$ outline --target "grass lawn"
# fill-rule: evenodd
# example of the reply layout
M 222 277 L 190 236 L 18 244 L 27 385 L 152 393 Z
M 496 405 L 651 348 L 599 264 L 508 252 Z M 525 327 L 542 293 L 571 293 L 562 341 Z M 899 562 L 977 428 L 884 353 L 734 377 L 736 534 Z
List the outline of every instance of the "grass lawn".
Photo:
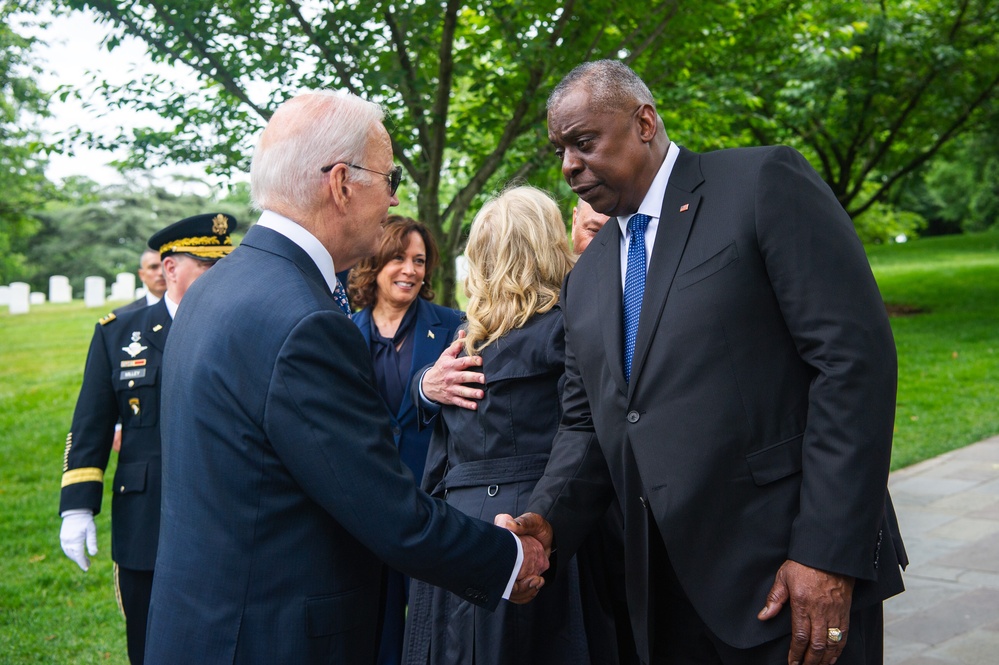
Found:
M 999 231 L 990 233 L 926 239 L 905 244 L 872 248 L 868 253 L 884 299 L 891 305 L 914 313 L 891 318 L 899 357 L 899 386 L 892 468 L 899 468 L 999 433 Z
M 100 552 L 85 575 L 62 554 L 58 541 L 60 520 L 57 514 L 63 449 L 94 324 L 106 311 L 86 309 L 79 303 L 35 307 L 29 315 L 11 316 L 0 308 L 0 558 L 0 662 L 7 664 L 50 663 L 95 663 L 126 664 L 124 625 L 114 600 L 107 511 L 97 517 Z M 898 468 L 999 433 L 999 231 L 987 234 L 920 240 L 908 244 L 871 248 L 869 256 L 886 302 L 911 314 L 891 318 L 901 363 L 893 467 Z

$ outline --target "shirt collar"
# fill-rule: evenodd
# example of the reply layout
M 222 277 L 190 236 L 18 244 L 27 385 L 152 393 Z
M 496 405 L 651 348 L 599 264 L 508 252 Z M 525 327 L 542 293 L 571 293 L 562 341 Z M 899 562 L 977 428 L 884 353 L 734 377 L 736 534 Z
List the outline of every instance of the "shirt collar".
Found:
M 668 181 L 679 154 L 679 148 L 675 142 L 671 142 L 668 148 L 667 154 L 638 210 L 634 213 L 616 218 L 621 228 L 622 236 L 625 234 L 628 222 L 633 214 L 644 213 L 657 222 L 660 216 Z
M 165 292 L 163 298 L 166 307 L 169 315 L 171 319 L 175 318 L 175 315 L 179 306 L 179 303 L 175 303 L 169 296 L 167 292 Z
M 264 210 L 255 225 L 268 228 L 282 235 L 298 246 L 308 254 L 318 268 L 332 293 L 337 283 L 336 272 L 331 255 L 316 237 L 306 229 L 297 223 L 279 214 L 269 210 Z

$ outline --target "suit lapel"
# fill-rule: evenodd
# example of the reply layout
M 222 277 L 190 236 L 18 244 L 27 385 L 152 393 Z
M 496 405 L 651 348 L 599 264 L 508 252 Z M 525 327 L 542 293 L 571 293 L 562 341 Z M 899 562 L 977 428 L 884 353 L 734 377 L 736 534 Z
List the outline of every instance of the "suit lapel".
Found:
M 352 319 L 358 328 L 369 351 L 371 347 L 371 308 L 367 307 L 353 314 Z
M 147 324 L 148 328 L 144 334 L 147 342 L 161 352 L 163 351 L 166 341 L 167 335 L 172 324 L 172 320 L 166 307 L 165 300 L 161 298 L 159 302 L 151 306 Z
M 598 258 L 598 267 L 599 285 L 606 285 L 612 288 L 596 288 L 601 329 L 607 358 L 611 359 L 609 364 L 614 380 L 622 394 L 627 394 L 627 385 L 623 372 L 623 307 L 622 298 L 620 252 L 621 232 L 616 219 L 612 218 L 607 224 L 613 226 L 612 232 L 605 234 L 603 238 L 597 237 L 601 242 L 596 246 L 597 238 L 586 251 L 600 250 L 601 254 Z
M 629 398 L 639 380 L 649 348 L 662 315 L 668 294 L 681 259 L 702 197 L 692 191 L 704 181 L 699 168 L 699 156 L 682 148 L 671 173 L 664 198 L 655 242 L 648 270 L 632 366 L 632 376 L 628 391 Z M 616 283 L 621 283 L 619 274 Z

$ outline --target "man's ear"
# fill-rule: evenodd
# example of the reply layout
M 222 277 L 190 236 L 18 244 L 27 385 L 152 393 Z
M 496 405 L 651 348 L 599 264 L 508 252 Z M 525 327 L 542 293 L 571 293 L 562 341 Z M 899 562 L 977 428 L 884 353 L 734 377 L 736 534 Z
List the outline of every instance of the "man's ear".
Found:
M 328 178 L 327 185 L 330 191 L 332 202 L 340 212 L 345 212 L 351 200 L 356 194 L 356 182 L 348 180 L 348 167 L 344 164 L 336 164 L 328 174 Z
M 649 104 L 645 104 L 637 111 L 637 120 L 639 124 L 639 132 L 642 142 L 649 143 L 654 139 L 659 129 L 661 122 L 653 106 Z
M 173 255 L 171 255 L 164 258 L 161 263 L 161 268 L 163 272 L 165 279 L 170 280 L 174 279 L 176 270 L 177 260 Z

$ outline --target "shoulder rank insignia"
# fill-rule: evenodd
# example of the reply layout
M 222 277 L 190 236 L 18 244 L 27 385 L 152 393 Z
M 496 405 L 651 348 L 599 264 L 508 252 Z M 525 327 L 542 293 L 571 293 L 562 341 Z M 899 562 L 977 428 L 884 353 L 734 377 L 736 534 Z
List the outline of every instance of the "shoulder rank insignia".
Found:
M 99 324 L 103 326 L 109 323 L 117 318 L 113 311 L 103 318 L 99 320 Z

